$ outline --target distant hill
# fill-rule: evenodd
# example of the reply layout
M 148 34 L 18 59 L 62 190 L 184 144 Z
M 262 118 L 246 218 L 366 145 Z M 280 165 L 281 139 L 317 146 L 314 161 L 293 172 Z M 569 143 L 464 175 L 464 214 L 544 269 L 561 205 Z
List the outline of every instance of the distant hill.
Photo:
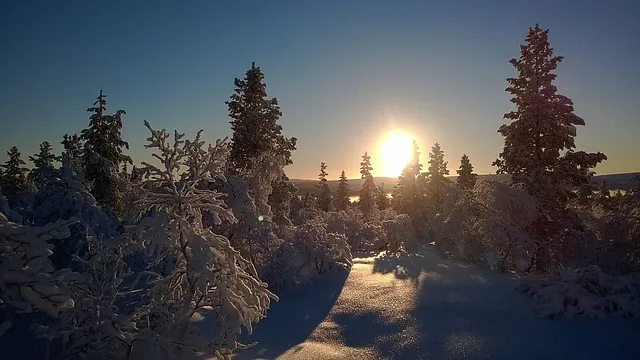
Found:
M 627 173 L 603 175 L 596 175 L 594 178 L 594 184 L 600 184 L 604 180 L 609 190 L 626 190 L 636 186 L 630 180 L 635 176 L 640 176 L 640 172 L 636 173 Z M 308 193 L 316 194 L 317 190 L 316 186 L 319 180 L 298 179 L 291 179 L 292 183 L 296 185 L 299 189 L 301 194 Z M 397 178 L 381 177 L 375 179 L 375 183 L 379 186 L 384 185 L 384 190 L 391 193 L 397 182 Z M 350 193 L 351 196 L 357 195 L 363 184 L 363 179 L 349 179 Z M 479 179 L 492 179 L 505 182 L 509 180 L 509 175 L 479 175 Z M 337 180 L 329 180 L 328 184 L 332 192 L 336 191 L 339 181 Z M 450 179 L 455 182 L 457 176 L 449 176 Z

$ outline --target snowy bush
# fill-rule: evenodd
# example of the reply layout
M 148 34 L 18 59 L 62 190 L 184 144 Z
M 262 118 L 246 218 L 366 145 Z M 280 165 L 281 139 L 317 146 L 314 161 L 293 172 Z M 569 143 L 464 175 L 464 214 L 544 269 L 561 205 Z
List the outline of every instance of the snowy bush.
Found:
M 70 236 L 69 226 L 76 222 L 76 219 L 60 220 L 42 227 L 33 227 L 23 226 L 10 221 L 0 212 L 0 305 L 9 316 L 0 325 L 0 335 L 10 327 L 12 314 L 27 313 L 40 311 L 55 318 L 62 309 L 74 306 L 67 283 L 75 275 L 68 270 L 56 270 L 49 258 L 52 253 L 53 246 L 48 241 L 52 239 L 62 239 Z
M 68 284 L 75 303 L 74 307 L 61 312 L 58 322 L 50 326 L 35 326 L 36 335 L 50 341 L 57 339 L 61 340 L 62 351 L 61 356 L 66 359 L 85 358 L 110 358 L 129 359 L 135 342 L 151 341 L 155 334 L 154 330 L 145 325 L 150 312 L 150 301 L 143 305 L 144 290 L 136 285 L 143 274 L 141 273 L 130 285 L 125 282 L 132 274 L 124 262 L 121 247 L 111 248 L 89 237 L 89 248 L 86 260 L 74 255 L 80 274 Z M 136 297 L 138 293 L 143 294 Z
M 258 270 L 262 269 L 273 250 L 277 248 L 282 242 L 276 234 L 280 228 L 269 218 L 259 214 L 254 201 L 250 195 L 248 183 L 244 180 L 229 176 L 219 187 L 219 191 L 225 195 L 224 201 L 238 221 L 222 223 L 215 227 L 215 232 L 225 235 L 229 240 L 234 248 L 240 252 L 243 257 L 250 260 Z
M 601 318 L 611 315 L 620 315 L 626 317 L 640 317 L 640 276 L 635 274 L 618 277 L 613 277 L 604 273 L 601 269 L 596 266 L 574 270 L 561 267 L 546 275 L 531 275 L 525 278 L 523 284 L 519 285 L 519 290 L 533 297 L 536 302 L 536 310 L 539 316 L 545 317 L 568 316 L 585 316 L 595 318 Z
M 255 205 L 258 215 L 271 220 L 273 219 L 273 213 L 269 204 L 269 196 L 273 191 L 273 183 L 282 178 L 284 174 L 283 171 L 286 161 L 282 156 L 270 152 L 266 152 L 252 159 L 252 166 L 241 171 L 239 177 L 247 181 L 249 193 Z
M 418 242 L 414 227 L 410 216 L 405 214 L 401 214 L 396 216 L 393 220 L 386 220 L 382 221 L 382 228 L 384 232 L 384 242 L 386 242 L 386 250 L 392 253 L 396 253 L 403 251 L 414 253 L 418 252 L 420 246 Z
M 293 228 L 293 236 L 285 241 L 275 252 L 264 272 L 263 278 L 272 286 L 278 289 L 296 287 L 306 284 L 317 275 L 335 269 L 349 268 L 352 264 L 352 256 L 350 248 L 344 235 L 335 233 L 328 233 L 324 225 L 318 224 L 306 224 Z
M 327 232 L 345 235 L 352 251 L 365 252 L 388 250 L 393 252 L 404 251 L 417 251 L 418 245 L 418 238 L 416 234 L 412 219 L 406 214 L 398 214 L 395 210 L 389 209 L 374 212 L 368 221 L 358 208 L 349 208 L 339 212 L 331 212 L 323 213 L 308 221 L 307 223 L 326 224 Z
M 635 272 L 640 272 L 640 207 L 622 207 L 611 211 L 598 206 L 590 209 L 575 209 L 582 224 L 582 235 L 579 239 L 581 251 L 567 251 L 566 257 L 579 266 L 584 266 L 590 264 L 595 264 L 608 274 L 617 275 Z
M 98 205 L 89 191 L 81 171 L 67 155 L 63 153 L 61 169 L 50 173 L 50 177 L 39 183 L 33 201 L 32 210 L 29 215 L 30 222 L 39 226 L 61 219 L 67 219 L 74 217 L 80 221 L 76 224 L 71 226 L 71 236 L 66 239 L 55 241 L 56 250 L 53 256 L 55 265 L 60 268 L 69 266 L 72 255 L 79 254 L 82 248 L 86 247 L 86 236 L 103 236 L 109 238 L 119 235 L 117 219 L 104 213 Z
M 517 188 L 495 181 L 478 181 L 471 192 L 461 194 L 455 203 L 445 206 L 443 212 L 432 224 L 436 244 L 439 248 L 467 261 L 484 263 L 494 267 L 524 269 L 530 268 L 537 246 L 545 246 L 537 243 L 535 238 L 527 231 L 540 214 L 537 202 L 533 198 Z
M 273 220 L 278 226 L 289 226 L 293 225 L 290 216 L 292 209 L 292 203 L 294 199 L 297 199 L 299 189 L 294 185 L 286 175 L 282 171 L 282 175 L 276 181 L 272 183 L 272 191 L 269 197 L 269 204 L 274 215 Z
M 362 252 L 380 251 L 384 249 L 386 243 L 383 238 L 383 230 L 379 222 L 369 222 L 362 224 L 355 236 L 348 239 L 353 249 Z
M 315 208 L 309 207 L 303 207 L 293 214 L 292 221 L 294 225 L 302 225 L 308 222 L 318 218 L 322 216 L 323 212 Z
M 241 345 L 236 338 L 244 326 L 251 333 L 252 324 L 264 317 L 271 300 L 278 298 L 266 289 L 267 285 L 259 280 L 254 266 L 234 249 L 226 237 L 216 234 L 203 226 L 202 217 L 205 211 L 211 215 L 215 224 L 237 221 L 230 210 L 226 208 L 221 194 L 198 184 L 214 182 L 216 178 L 224 179 L 223 170 L 228 152 L 226 139 L 211 145 L 205 150 L 199 132 L 193 141 L 183 140 L 184 134 L 174 133 L 173 144 L 169 144 L 169 135 L 165 130 L 157 131 L 145 122 L 151 133 L 147 147 L 158 149 L 152 155 L 162 164 L 161 168 L 144 162 L 143 174 L 149 191 L 136 202 L 138 216 L 142 219 L 139 228 L 148 247 L 166 249 L 172 252 L 176 261 L 172 272 L 166 276 L 161 276 L 149 282 L 149 291 L 154 294 L 150 311 L 150 326 L 155 332 L 153 350 L 168 357 L 192 353 L 199 350 L 206 344 L 214 357 L 226 358 Z M 192 316 L 206 307 L 212 308 L 216 315 L 217 331 L 215 338 L 211 342 L 199 336 L 191 326 Z M 143 217 L 153 209 L 156 214 L 152 217 Z
M 2 189 L 0 186 L 0 212 L 4 215 L 7 220 L 16 223 L 22 223 L 23 219 L 23 217 L 17 212 L 11 209 L 8 201 L 5 196 L 2 195 Z

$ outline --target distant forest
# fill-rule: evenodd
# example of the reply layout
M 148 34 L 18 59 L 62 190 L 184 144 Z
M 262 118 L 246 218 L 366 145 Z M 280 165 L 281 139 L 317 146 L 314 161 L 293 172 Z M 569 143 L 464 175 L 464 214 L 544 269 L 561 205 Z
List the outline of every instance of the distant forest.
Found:
M 635 176 L 640 177 L 640 172 L 635 173 L 627 173 L 603 175 L 595 175 L 593 179 L 594 185 L 600 185 L 604 181 L 608 190 L 626 190 L 640 186 L 639 184 L 632 180 Z M 302 179 L 291 179 L 291 182 L 298 187 L 300 195 L 307 193 L 316 194 L 318 191 L 318 180 Z M 389 177 L 379 177 L 374 179 L 377 186 L 384 186 L 386 193 L 391 193 L 396 185 L 398 179 Z M 362 187 L 364 179 L 349 179 L 350 191 L 350 196 L 355 196 Z M 509 180 L 509 175 L 478 175 L 478 179 L 494 179 L 505 182 Z M 337 180 L 327 180 L 332 193 L 336 191 L 339 181 Z M 457 176 L 449 176 L 454 183 Z

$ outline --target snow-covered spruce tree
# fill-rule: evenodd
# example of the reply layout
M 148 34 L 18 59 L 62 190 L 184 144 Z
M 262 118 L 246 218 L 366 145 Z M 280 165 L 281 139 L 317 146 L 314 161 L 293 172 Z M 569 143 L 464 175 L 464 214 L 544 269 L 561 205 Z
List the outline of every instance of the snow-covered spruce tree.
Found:
M 70 134 L 64 134 L 63 139 L 61 142 L 65 151 L 71 159 L 76 159 L 80 158 L 82 154 L 83 144 L 81 138 L 76 134 L 68 135 Z
M 330 210 L 331 202 L 331 192 L 326 178 L 328 174 L 326 171 L 327 167 L 325 162 L 321 162 L 320 168 L 319 181 L 317 186 L 318 190 L 317 205 L 319 209 L 325 212 Z
M 416 215 L 420 208 L 420 204 L 423 200 L 423 189 L 419 186 L 418 179 L 422 169 L 422 165 L 419 160 L 420 152 L 417 142 L 414 139 L 413 144 L 412 158 L 409 163 L 407 163 L 401 174 L 398 178 L 398 182 L 394 189 L 393 196 L 393 205 L 396 210 L 403 213 L 409 214 L 412 218 L 416 219 Z
M 473 172 L 473 166 L 470 161 L 467 155 L 463 153 L 459 169 L 455 171 L 458 175 L 456 181 L 456 185 L 458 189 L 464 190 L 468 190 L 472 189 L 475 185 L 477 178 L 477 174 Z
M 4 165 L 0 165 L 4 169 L 2 178 L 3 182 L 1 185 L 2 187 L 2 193 L 9 198 L 16 196 L 19 193 L 27 188 L 27 178 L 26 174 L 29 170 L 23 166 L 27 164 L 21 159 L 21 154 L 16 146 L 14 146 L 7 152 L 8 158 Z
M 208 212 L 216 224 L 237 221 L 231 211 L 225 207 L 222 194 L 200 184 L 213 182 L 217 178 L 224 180 L 225 161 L 229 153 L 226 139 L 204 149 L 199 132 L 194 141 L 181 140 L 185 136 L 175 131 L 173 144 L 169 144 L 169 134 L 164 130 L 156 131 L 145 121 L 151 134 L 145 147 L 158 149 L 152 155 L 162 163 L 162 168 L 143 162 L 144 177 L 149 189 L 137 203 L 138 213 L 141 217 L 153 209 L 156 216 L 143 218 L 139 226 L 144 229 L 142 238 L 149 242 L 148 247 L 168 248 L 174 254 L 175 264 L 170 274 L 149 282 L 150 291 L 158 296 L 152 311 L 157 333 L 171 338 L 158 338 L 156 344 L 161 352 L 175 350 L 159 348 L 172 343 L 182 354 L 204 350 L 197 347 L 207 344 L 213 355 L 219 358 L 227 358 L 239 345 L 237 335 L 244 326 L 251 333 L 252 324 L 264 317 L 271 299 L 277 299 L 258 278 L 254 266 L 234 249 L 227 238 L 203 227 L 202 218 L 203 212 Z M 211 307 L 216 314 L 218 329 L 215 339 L 207 341 L 199 337 L 190 324 L 192 316 L 205 307 Z M 193 165 L 185 170 L 185 164 Z
M 40 144 L 39 148 L 39 152 L 33 156 L 29 156 L 29 160 L 33 163 L 35 168 L 54 168 L 54 163 L 60 160 L 60 158 L 52 153 L 53 149 L 50 143 L 45 141 Z
M 292 164 L 291 154 L 296 148 L 296 137 L 286 138 L 282 133 L 282 126 L 277 122 L 282 115 L 277 99 L 268 97 L 264 80 L 264 73 L 253 62 L 251 67 L 246 73 L 244 79 L 234 79 L 234 93 L 227 102 L 232 132 L 230 156 L 228 163 L 228 171 L 234 175 L 255 173 L 255 167 L 264 165 L 266 154 L 270 154 L 278 159 L 277 163 L 283 162 L 282 167 Z M 283 171 L 280 175 L 273 178 L 266 195 L 269 199 L 263 205 L 271 204 L 273 214 L 278 221 L 286 224 L 288 215 L 285 211 L 290 205 L 290 200 L 294 195 L 295 189 L 286 178 Z M 255 182 L 251 181 L 250 190 L 255 193 L 253 186 Z M 256 206 L 261 206 L 262 201 L 256 201 Z M 276 193 L 272 195 L 273 188 L 277 188 Z M 287 186 L 282 187 L 283 183 Z
M 49 142 L 45 141 L 39 145 L 39 152 L 33 156 L 29 156 L 29 160 L 33 163 L 34 167 L 29 173 L 29 177 L 34 180 L 40 182 L 45 181 L 47 177 L 53 176 L 54 168 L 54 162 L 60 161 L 60 157 L 55 155 L 52 153 L 53 149 Z
M 359 193 L 359 205 L 366 218 L 370 218 L 377 209 L 376 199 L 377 187 L 376 187 L 372 173 L 373 168 L 371 164 L 371 159 L 367 152 L 363 155 L 360 169 L 361 177 L 364 181 L 362 188 Z
M 388 196 L 384 187 L 384 183 L 383 183 L 375 189 L 377 190 L 376 194 L 376 201 L 378 208 L 378 209 L 382 211 L 387 209 L 390 205 L 391 201 Z
M 338 186 L 336 192 L 334 196 L 334 205 L 338 211 L 344 210 L 348 207 L 350 203 L 349 194 L 350 191 L 348 181 L 344 170 L 342 170 L 339 180 Z
M 544 246 L 540 245 L 536 259 L 536 268 L 541 271 L 547 269 L 551 262 L 555 248 L 562 246 L 562 233 L 568 228 L 564 220 L 571 217 L 565 213 L 567 201 L 577 195 L 573 192 L 582 185 L 590 183 L 593 173 L 590 169 L 607 158 L 603 153 L 588 153 L 581 151 L 574 151 L 575 145 L 576 127 L 585 125 L 584 120 L 575 114 L 572 102 L 568 97 L 558 94 L 557 89 L 553 84 L 556 77 L 554 71 L 563 58 L 554 54 L 548 40 L 548 30 L 543 30 L 537 25 L 530 29 L 526 39 L 526 44 L 521 46 L 520 58 L 509 60 L 518 72 L 518 77 L 506 79 L 509 84 L 506 90 L 512 95 L 511 101 L 517 108 L 503 116 L 509 123 L 501 126 L 498 131 L 505 139 L 504 147 L 497 160 L 493 164 L 498 167 L 497 174 L 510 174 L 513 183 L 521 183 L 524 187 L 525 191 L 539 200 L 545 213 L 537 222 L 532 230 L 543 242 L 552 241 Z
M 272 189 L 267 200 L 273 214 L 273 222 L 281 226 L 288 226 L 292 225 L 290 217 L 292 202 L 297 198 L 299 189 L 294 185 L 283 171 L 282 175 L 272 183 Z
M 282 134 L 282 126 L 277 122 L 282 115 L 277 98 L 268 98 L 264 81 L 264 75 L 259 67 L 252 63 L 251 67 L 246 73 L 244 79 L 235 78 L 234 82 L 235 88 L 231 100 L 227 102 L 231 126 L 233 133 L 231 140 L 231 148 L 229 164 L 233 173 L 252 166 L 253 160 L 268 152 L 273 152 L 284 157 L 286 166 L 291 164 L 291 153 L 295 148 L 297 139 L 295 137 L 287 139 Z
M 63 145 L 64 151 L 67 155 L 69 160 L 75 165 L 73 166 L 78 166 L 82 164 L 83 144 L 81 138 L 76 134 L 71 135 L 65 134 L 61 143 Z
M 5 315 L 0 324 L 0 336 L 12 327 L 12 319 L 19 313 L 43 312 L 52 317 L 56 318 L 61 310 L 74 306 L 68 286 L 69 281 L 73 275 L 68 269 L 56 271 L 49 258 L 52 253 L 53 246 L 47 242 L 52 239 L 61 239 L 70 236 L 69 226 L 77 221 L 76 219 L 60 220 L 42 227 L 30 227 L 17 224 L 9 221 L 3 212 L 8 209 L 3 209 L 0 213 L 0 309 Z M 5 200 L 0 194 L 0 203 Z
M 422 181 L 425 184 L 427 197 L 429 203 L 435 212 L 439 212 L 441 209 L 446 195 L 452 182 L 445 176 L 450 174 L 447 167 L 448 162 L 444 160 L 445 153 L 441 148 L 440 144 L 436 141 L 429 154 L 429 165 L 426 174 L 420 174 L 424 177 Z
M 90 117 L 89 127 L 83 130 L 79 139 L 84 141 L 84 177 L 92 183 L 91 192 L 101 206 L 117 214 L 121 214 L 123 207 L 121 196 L 118 186 L 118 178 L 120 166 L 123 162 L 132 162 L 130 157 L 123 154 L 123 148 L 129 149 L 128 143 L 123 140 L 121 135 L 122 125 L 122 116 L 126 112 L 120 109 L 113 115 L 106 114 L 106 97 L 101 90 L 93 106 L 86 111 L 93 113 Z
M 56 250 L 51 258 L 56 266 L 60 268 L 69 266 L 73 255 L 79 255 L 85 251 L 87 236 L 111 238 L 118 234 L 118 223 L 116 219 L 102 211 L 93 196 L 89 191 L 87 183 L 83 176 L 82 170 L 75 160 L 70 158 L 65 151 L 61 158 L 62 166 L 44 181 L 38 182 L 37 191 L 33 197 L 32 210 L 29 215 L 29 221 L 36 226 L 42 226 L 60 219 L 76 218 L 80 222 L 69 226 L 71 230 L 71 236 L 60 240 L 54 240 Z

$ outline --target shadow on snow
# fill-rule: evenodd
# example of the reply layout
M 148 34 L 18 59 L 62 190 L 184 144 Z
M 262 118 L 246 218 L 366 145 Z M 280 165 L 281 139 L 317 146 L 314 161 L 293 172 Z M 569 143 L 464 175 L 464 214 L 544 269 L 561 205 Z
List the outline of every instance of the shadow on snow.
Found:
M 410 281 L 419 291 L 406 326 L 417 325 L 418 342 L 407 347 L 395 346 L 384 341 L 373 341 L 392 330 L 380 327 L 377 332 L 368 334 L 370 344 L 374 345 L 383 358 L 443 359 L 587 359 L 637 359 L 640 352 L 640 342 L 636 341 L 640 330 L 640 322 L 630 319 L 612 318 L 601 320 L 582 318 L 560 318 L 552 320 L 536 317 L 533 311 L 533 301 L 527 296 L 516 291 L 518 280 L 512 276 L 454 261 L 441 259 L 432 250 L 423 255 L 413 255 L 385 256 L 374 259 L 373 273 L 392 274 L 398 279 Z
M 246 343 L 258 342 L 256 345 L 246 350 L 239 350 L 233 359 L 274 359 L 291 348 L 305 341 L 318 325 L 326 318 L 339 296 L 348 276 L 348 271 L 338 270 L 323 274 L 316 278 L 311 286 L 305 291 L 284 291 L 277 295 L 281 298 L 279 302 L 273 302 L 267 313 L 267 317 L 256 324 L 251 335 L 243 335 L 240 339 Z

